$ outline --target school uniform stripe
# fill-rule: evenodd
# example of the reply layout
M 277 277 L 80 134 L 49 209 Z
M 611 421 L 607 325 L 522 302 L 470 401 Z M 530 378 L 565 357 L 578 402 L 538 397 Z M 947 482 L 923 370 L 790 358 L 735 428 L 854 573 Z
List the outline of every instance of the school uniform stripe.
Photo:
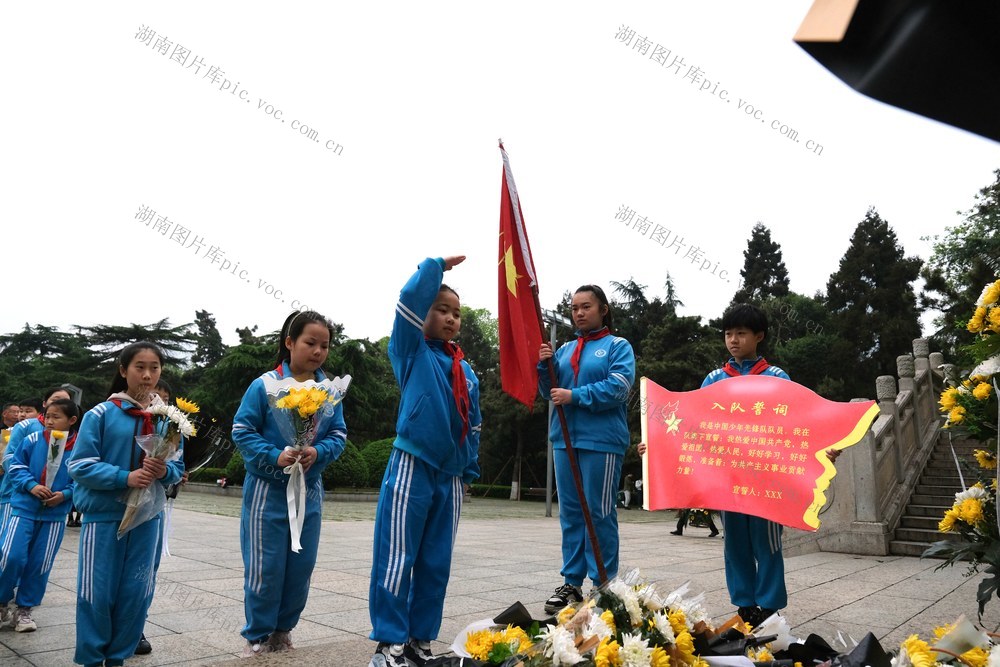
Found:
M 384 583 L 384 587 L 395 595 L 399 594 L 406 558 L 406 531 L 409 494 L 412 481 L 415 459 L 410 454 L 400 451 L 397 460 L 397 477 L 393 488 L 392 505 L 392 510 L 390 522 L 390 537 L 389 562 Z
M 46 573 L 52 568 L 58 542 L 58 527 L 64 524 L 61 522 L 41 522 L 48 527 L 48 534 L 41 570 L 42 574 Z
M 397 312 L 405 319 L 418 328 L 422 329 L 424 321 L 425 320 L 410 309 L 400 300 L 397 304 Z
M 71 460 L 67 465 L 69 469 L 74 470 L 81 465 L 92 462 L 96 462 L 100 460 L 99 457 L 85 457 L 77 459 Z
M 459 522 L 461 509 L 464 498 L 464 486 L 461 477 L 455 477 L 452 486 L 453 523 L 452 540 L 451 548 L 453 549 L 457 538 L 457 530 Z
M 92 523 L 88 523 L 83 526 L 82 530 L 80 552 L 80 597 L 88 602 L 93 603 L 93 569 L 94 547 L 94 535 L 96 528 L 96 524 Z
M 10 551 L 15 538 L 20 521 L 20 517 L 14 516 L 7 527 L 4 541 L 0 550 L 0 569 L 6 569 Z

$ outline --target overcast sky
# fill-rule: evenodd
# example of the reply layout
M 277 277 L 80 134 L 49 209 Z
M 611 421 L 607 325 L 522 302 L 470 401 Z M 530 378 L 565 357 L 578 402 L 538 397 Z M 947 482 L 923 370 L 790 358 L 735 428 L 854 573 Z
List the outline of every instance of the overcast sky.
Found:
M 673 275 L 686 314 L 716 317 L 732 297 L 751 227 L 761 220 L 781 245 L 793 290 L 808 294 L 824 289 L 869 205 L 892 225 L 909 255 L 930 256 L 930 236 L 957 222 L 1000 165 L 999 144 L 863 97 L 832 76 L 791 40 L 811 1 L 780 2 L 506 3 L 17 3 L 0 8 L 0 51 L 4 56 L 2 193 L 4 306 L 0 311 L 0 333 L 39 323 L 58 326 L 192 321 L 196 308 L 213 312 L 226 342 L 233 343 L 238 325 L 274 331 L 297 300 L 344 324 L 348 336 L 378 338 L 389 333 L 399 289 L 423 257 L 465 253 L 469 260 L 446 277 L 469 306 L 495 309 L 502 136 L 521 197 L 545 306 L 554 305 L 567 288 L 633 278 L 659 296 L 666 273 Z M 653 223 L 645 235 L 615 219 L 623 205 Z M 650 239 L 657 224 L 685 243 L 679 253 Z M 648 49 L 615 38 L 622 25 L 652 43 Z M 143 206 L 156 214 L 146 223 L 136 217 Z M 156 33 L 146 43 L 135 37 L 143 28 Z

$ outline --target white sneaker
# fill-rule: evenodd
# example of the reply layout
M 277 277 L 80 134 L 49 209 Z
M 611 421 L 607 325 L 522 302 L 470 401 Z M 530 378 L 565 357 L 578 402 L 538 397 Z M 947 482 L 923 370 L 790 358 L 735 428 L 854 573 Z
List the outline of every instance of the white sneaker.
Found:
M 19 607 L 16 612 L 15 617 L 16 619 L 14 629 L 17 632 L 32 632 L 37 629 L 37 625 L 33 620 L 31 614 L 31 608 Z
M 266 653 L 270 652 L 270 646 L 264 641 L 251 642 L 248 640 L 241 657 L 244 658 L 253 658 Z
M 277 630 L 272 633 L 268 639 L 267 644 L 269 651 L 274 652 L 279 652 L 289 650 L 294 650 L 290 637 L 290 631 L 277 631 Z
M 369 664 L 369 667 L 415 667 L 414 663 L 405 657 L 404 652 L 405 648 L 405 644 L 391 644 L 380 642 Z

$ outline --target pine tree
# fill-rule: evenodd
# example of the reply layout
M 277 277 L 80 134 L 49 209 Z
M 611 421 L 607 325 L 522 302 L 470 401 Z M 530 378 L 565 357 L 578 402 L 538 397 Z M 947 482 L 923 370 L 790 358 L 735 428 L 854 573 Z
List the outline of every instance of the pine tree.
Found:
M 224 354 L 226 349 L 216 325 L 216 320 L 208 311 L 196 310 L 195 326 L 198 330 L 196 346 L 192 361 L 195 365 L 206 366 L 218 362 Z
M 920 335 L 919 314 L 913 283 L 918 277 L 922 262 L 918 257 L 906 257 L 894 231 L 879 215 L 874 208 L 870 208 L 853 233 L 850 246 L 841 260 L 838 270 L 830 277 L 827 288 L 827 301 L 834 330 L 850 352 L 848 358 L 830 358 L 829 364 L 842 369 L 845 394 L 837 398 L 845 399 L 872 395 L 877 375 L 895 374 L 895 358 L 912 350 L 912 340 Z
M 758 302 L 771 297 L 785 296 L 789 290 L 788 272 L 783 261 L 780 245 L 771 240 L 770 230 L 759 221 L 754 227 L 746 249 L 743 253 L 745 260 L 741 275 L 743 280 L 740 289 L 735 293 L 732 303 Z

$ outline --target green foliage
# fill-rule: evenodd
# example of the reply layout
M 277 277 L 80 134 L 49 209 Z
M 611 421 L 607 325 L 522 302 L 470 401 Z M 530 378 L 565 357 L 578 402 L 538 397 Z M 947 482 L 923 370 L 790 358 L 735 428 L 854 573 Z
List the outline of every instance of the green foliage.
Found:
M 337 460 L 325 468 L 323 472 L 323 482 L 325 490 L 332 490 L 338 487 L 360 488 L 366 486 L 368 479 L 368 468 L 365 460 L 356 446 L 348 439 L 344 450 Z
M 217 480 L 223 477 L 228 477 L 226 468 L 207 468 L 207 467 L 195 471 L 190 474 L 189 481 L 202 483 L 215 484 Z
M 511 495 L 511 485 L 505 485 L 470 484 L 470 494 L 475 497 L 482 497 L 504 499 L 509 499 Z
M 225 474 L 230 485 L 242 485 L 244 481 L 246 473 L 245 464 L 244 460 L 239 450 L 235 450 L 225 468 Z
M 395 437 L 368 442 L 361 451 L 361 455 L 365 462 L 367 467 L 368 475 L 366 486 L 373 488 L 380 487 L 384 474 L 388 462 L 391 454 Z
M 972 335 L 964 328 L 983 286 L 1000 277 L 1000 168 L 994 172 L 995 181 L 979 191 L 970 210 L 964 213 L 964 220 L 951 227 L 946 227 L 943 235 L 922 240 L 933 240 L 933 253 L 920 273 L 925 283 L 921 298 L 922 307 L 939 311 L 939 315 L 934 321 L 938 328 L 933 337 L 933 344 L 944 352 L 947 358 L 961 364 L 970 361 L 962 347 L 972 342 Z
M 399 392 L 387 353 L 388 337 L 375 343 L 365 339 L 347 339 L 332 347 L 328 360 L 324 366 L 328 374 L 337 376 L 352 375 L 352 380 L 343 404 L 344 416 L 350 434 L 356 441 L 365 441 L 383 438 L 393 433 L 399 401 Z

